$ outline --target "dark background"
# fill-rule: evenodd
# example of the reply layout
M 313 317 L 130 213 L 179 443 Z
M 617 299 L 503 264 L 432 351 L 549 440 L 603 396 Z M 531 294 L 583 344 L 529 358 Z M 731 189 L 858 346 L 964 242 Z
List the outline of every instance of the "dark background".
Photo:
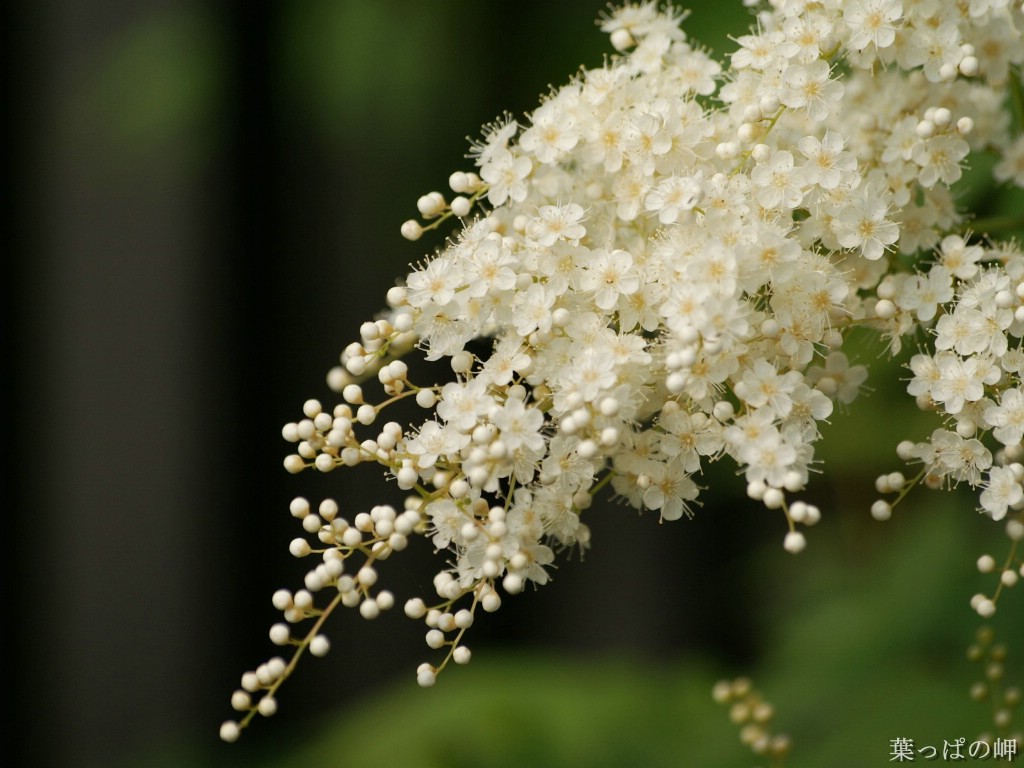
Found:
M 69 768 L 142 764 L 142 757 L 188 747 L 230 762 L 254 757 L 307 716 L 350 703 L 384 679 L 413 680 L 415 665 L 426 657 L 420 629 L 397 614 L 370 625 L 348 614 L 335 623 L 331 656 L 306 663 L 281 694 L 282 715 L 252 730 L 229 755 L 215 737 L 240 673 L 273 653 L 265 631 L 276 618 L 268 597 L 279 586 L 297 586 L 305 569 L 286 554 L 296 528 L 286 512 L 292 495 L 335 496 L 349 515 L 394 496 L 381 482 L 368 489 L 364 478 L 287 476 L 280 425 L 296 418 L 308 396 L 331 400 L 323 376 L 408 265 L 440 242 L 406 243 L 397 232 L 421 193 L 445 187 L 450 172 L 468 168 L 466 139 L 505 110 L 521 115 L 580 65 L 597 66 L 609 48 L 594 23 L 598 2 L 441 2 L 295 0 L 282 3 L 38 0 L 4 9 L 4 318 L 9 411 L 4 541 L 7 672 L 5 699 L 14 728 L 7 751 L 19 765 Z M 760 541 L 783 535 L 782 521 L 729 490 L 715 493 L 696 521 L 658 527 L 656 519 L 606 505 L 593 511 L 595 549 L 584 562 L 563 563 L 552 586 L 512 601 L 476 628 L 475 646 L 539 646 L 658 659 L 698 650 L 731 665 L 755 661 L 762 649 L 756 627 L 764 605 L 746 558 Z M 696 3 L 691 35 L 725 50 L 724 30 L 742 31 L 743 10 Z M 382 575 L 402 599 L 427 589 L 433 557 L 423 546 Z M 848 472 L 845 487 L 819 486 L 822 504 L 892 467 L 889 443 Z M 732 479 L 729 468 L 706 480 Z

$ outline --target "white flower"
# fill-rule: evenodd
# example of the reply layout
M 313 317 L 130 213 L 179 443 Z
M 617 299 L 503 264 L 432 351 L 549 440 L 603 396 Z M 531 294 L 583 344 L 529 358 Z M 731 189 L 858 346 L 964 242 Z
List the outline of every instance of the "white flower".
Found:
M 968 245 L 962 237 L 954 234 L 946 236 L 941 243 L 939 251 L 940 263 L 951 273 L 956 277 L 965 280 L 973 278 L 979 271 L 978 261 L 984 256 L 984 249 L 977 245 Z
M 580 134 L 578 126 L 569 110 L 562 103 L 552 100 L 533 113 L 531 126 L 524 131 L 519 142 L 521 148 L 536 157 L 540 163 L 549 164 L 554 162 L 574 147 L 579 139 Z
M 503 292 L 512 290 L 516 284 L 516 272 L 517 260 L 513 254 L 503 247 L 500 236 L 493 234 L 479 243 L 470 256 L 464 260 L 464 275 L 468 295 L 475 298 L 498 295 Z
M 444 254 L 429 261 L 424 268 L 411 272 L 407 279 L 407 300 L 412 307 L 422 307 L 430 303 L 442 306 L 452 301 L 456 291 L 463 283 L 464 278 L 462 266 L 458 261 Z
M 802 167 L 807 184 L 817 185 L 824 189 L 834 189 L 842 183 L 854 186 L 857 176 L 856 158 L 849 152 L 844 151 L 845 141 L 839 133 L 829 132 L 820 140 L 812 136 L 805 136 L 798 143 L 800 151 L 809 160 Z
M 865 258 L 874 260 L 881 257 L 887 247 L 896 242 L 899 236 L 899 229 L 895 223 L 886 218 L 887 204 L 882 200 L 864 195 L 839 214 L 837 225 L 837 239 L 843 248 L 858 248 Z
M 455 429 L 445 427 L 435 421 L 427 421 L 420 428 L 414 437 L 405 442 L 405 451 L 416 459 L 416 466 L 421 469 L 427 469 L 433 466 L 439 457 L 457 452 L 469 442 L 469 436 L 461 433 Z
M 640 285 L 638 275 L 634 269 L 632 256 L 626 251 L 620 249 L 610 252 L 599 250 L 591 252 L 581 276 L 580 289 L 586 291 L 593 291 L 595 305 L 602 310 L 611 310 L 617 305 L 620 296 L 628 296 L 636 292 Z
M 658 214 L 659 221 L 664 224 L 674 223 L 679 217 L 680 213 L 690 211 L 699 204 L 703 191 L 699 178 L 673 176 L 664 180 L 654 189 L 647 194 L 645 201 L 645 206 L 647 210 Z
M 998 405 L 988 408 L 984 413 L 985 422 L 990 426 L 994 427 L 993 436 L 1001 443 L 1005 445 L 1019 445 L 1024 439 L 1024 394 L 1018 387 L 1011 387 L 1002 392 Z
M 517 156 L 506 150 L 498 150 L 481 165 L 480 177 L 488 184 L 487 198 L 491 205 L 499 206 L 510 200 L 518 202 L 525 200 L 528 190 L 526 180 L 532 169 L 532 162 L 529 157 L 522 155 Z
M 969 153 L 969 145 L 960 136 L 944 134 L 929 138 L 914 145 L 911 158 L 921 168 L 918 179 L 923 187 L 932 188 L 940 179 L 944 185 L 951 185 L 960 179 L 962 174 L 961 162 Z
M 458 432 L 469 433 L 479 423 L 480 417 L 489 414 L 497 405 L 493 397 L 488 393 L 485 379 L 475 378 L 467 382 L 449 382 L 441 390 L 436 409 L 437 415 Z
M 748 482 L 762 482 L 771 487 L 782 487 L 787 473 L 797 459 L 797 450 L 793 445 L 789 444 L 776 427 L 769 427 L 761 432 L 757 437 L 738 446 L 738 459 L 746 468 L 745 475 Z
M 927 322 L 934 318 L 940 304 L 944 304 L 953 299 L 954 293 L 951 274 L 944 266 L 935 265 L 925 274 L 914 275 L 902 283 L 898 296 L 898 305 L 903 309 L 915 312 L 919 320 Z
M 931 447 L 933 452 L 932 467 L 940 476 L 947 476 L 958 482 L 966 482 L 972 486 L 976 486 L 981 482 L 982 472 L 992 466 L 992 455 L 977 438 L 965 438 L 953 432 L 940 429 L 934 431 L 931 437 Z
M 895 40 L 896 22 L 901 18 L 903 10 L 899 0 L 850 0 L 845 5 L 843 11 L 843 19 L 852 33 L 846 44 L 854 50 L 861 50 L 870 46 L 881 49 L 891 46 Z
M 940 82 L 943 78 L 943 66 L 956 67 L 964 55 L 960 45 L 959 29 L 954 21 L 947 21 L 937 26 L 928 25 L 916 27 L 907 44 L 901 52 L 901 64 L 908 69 L 922 65 L 924 73 L 928 80 L 934 83 Z
M 511 398 L 490 414 L 490 421 L 500 430 L 500 437 L 508 451 L 513 452 L 523 448 L 534 454 L 538 454 L 544 449 L 544 439 L 540 431 L 544 421 L 543 413 L 535 407 L 528 407 L 519 399 Z
M 982 509 L 988 513 L 994 520 L 998 521 L 1004 518 L 1009 508 L 1020 503 L 1024 498 L 1024 489 L 1018 479 L 1016 472 L 1011 467 L 992 467 L 988 473 L 988 480 L 979 498 Z
M 451 499 L 439 499 L 430 503 L 424 510 L 431 524 L 432 536 L 432 542 L 435 547 L 441 549 L 447 548 L 454 541 L 461 540 L 461 528 L 468 521 L 468 517 Z
M 757 200 L 760 205 L 766 208 L 777 208 L 791 209 L 799 206 L 804 197 L 805 183 L 802 168 L 795 167 L 792 153 L 786 150 L 780 150 L 773 154 L 768 163 L 758 164 L 750 173 L 751 180 L 758 189 Z
M 745 370 L 742 377 L 734 386 L 734 391 L 739 398 L 752 407 L 759 408 L 766 406 L 780 418 L 787 417 L 793 405 L 791 397 L 792 392 L 802 377 L 797 371 L 790 371 L 782 375 L 766 360 L 755 360 L 752 367 Z
M 643 494 L 643 503 L 647 508 L 660 511 L 661 519 L 670 521 L 680 519 L 684 514 L 692 516 L 689 502 L 697 499 L 699 488 L 685 472 L 679 459 L 663 462 L 653 462 L 647 473 L 650 484 Z
M 931 390 L 931 396 L 937 402 L 944 404 L 946 412 L 954 415 L 960 412 L 966 403 L 980 400 L 984 394 L 984 374 L 990 366 L 980 359 L 972 357 L 964 359 L 952 354 L 943 354 L 936 358 L 939 378 Z
M 575 245 L 586 235 L 586 229 L 581 222 L 585 215 L 584 209 L 575 202 L 560 206 L 550 205 L 541 206 L 536 217 L 531 218 L 527 224 L 527 237 L 533 243 L 542 247 L 551 247 L 561 239 Z
M 793 65 L 787 68 L 784 80 L 784 88 L 779 100 L 790 109 L 803 109 L 811 120 L 823 120 L 836 111 L 844 89 L 842 83 L 830 78 L 830 66 L 826 61 L 819 59 L 809 64 L 803 65 Z

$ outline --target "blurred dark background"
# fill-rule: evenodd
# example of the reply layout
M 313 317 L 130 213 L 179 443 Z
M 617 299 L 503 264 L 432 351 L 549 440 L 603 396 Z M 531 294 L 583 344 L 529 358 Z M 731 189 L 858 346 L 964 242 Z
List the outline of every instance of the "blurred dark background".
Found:
M 450 172 L 468 168 L 466 137 L 507 109 L 519 116 L 581 65 L 598 66 L 609 47 L 593 22 L 602 7 L 596 0 L 420 3 L 400 0 L 295 0 L 279 3 L 37 0 L 4 9 L 5 361 L 11 409 L 6 429 L 5 623 L 8 640 L 8 753 L 18 765 L 76 767 L 157 764 L 158 755 L 193 754 L 223 766 L 264 758 L 312 718 L 355 702 L 394 678 L 413 686 L 415 665 L 428 657 L 419 628 L 396 613 L 371 625 L 347 613 L 335 623 L 331 656 L 306 662 L 281 694 L 282 713 L 228 749 L 215 739 L 241 672 L 270 656 L 271 591 L 299 585 L 304 568 L 286 554 L 296 530 L 286 511 L 293 495 L 334 496 L 350 514 L 382 501 L 397 501 L 393 489 L 358 476 L 290 477 L 282 470 L 281 424 L 298 417 L 306 397 L 330 398 L 323 376 L 406 267 L 441 240 L 407 243 L 397 233 L 421 193 L 445 187 Z M 764 650 L 761 629 L 770 611 L 753 554 L 765 539 L 781 554 L 782 522 L 730 490 L 716 491 L 694 521 L 667 526 L 609 505 L 593 512 L 595 549 L 583 562 L 562 563 L 552 586 L 514 600 L 474 629 L 474 647 L 560 649 L 575 655 L 621 653 L 652 661 L 697 653 L 726 668 L 756 662 Z M 825 506 L 861 487 L 868 503 L 873 474 L 896 466 L 889 442 L 868 434 L 845 442 L 863 453 L 848 462 L 841 486 L 820 484 L 818 500 Z M 689 33 L 719 51 L 745 24 L 744 10 L 696 3 Z M 428 589 L 433 556 L 424 546 L 382 572 L 401 599 Z M 827 522 L 838 540 L 877 539 L 863 513 L 853 522 Z M 733 480 L 728 467 L 706 480 Z

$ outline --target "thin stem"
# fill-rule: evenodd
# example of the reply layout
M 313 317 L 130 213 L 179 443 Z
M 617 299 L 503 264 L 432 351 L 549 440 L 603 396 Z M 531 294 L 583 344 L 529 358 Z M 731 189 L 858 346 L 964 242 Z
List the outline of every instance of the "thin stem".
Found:
M 1009 75 L 1009 86 L 1011 104 L 1014 114 L 1018 131 L 1024 131 L 1024 89 L 1022 85 L 1019 71 L 1015 69 L 1011 69 Z
M 291 675 L 297 667 L 298 662 L 314 638 L 319 632 L 325 622 L 341 602 L 343 594 L 339 592 L 319 614 L 313 625 L 299 644 L 284 671 L 273 683 L 264 689 L 263 696 L 273 696 L 276 692 Z M 239 722 L 239 728 L 244 729 L 258 712 L 257 706 L 253 706 Z
M 1024 214 L 1013 214 L 1015 215 L 995 216 L 976 219 L 970 223 L 971 229 L 982 234 L 988 235 L 1009 232 L 1024 229 Z

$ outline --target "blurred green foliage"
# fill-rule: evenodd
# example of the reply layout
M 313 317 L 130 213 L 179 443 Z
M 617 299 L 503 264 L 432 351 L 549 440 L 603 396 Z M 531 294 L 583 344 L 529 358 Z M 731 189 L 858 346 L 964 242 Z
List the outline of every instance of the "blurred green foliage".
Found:
M 224 32 L 216 16 L 200 6 L 187 5 L 154 12 L 130 28 L 130 34 L 114 38 L 94 77 L 71 105 L 78 113 L 70 119 L 94 119 L 99 132 L 119 150 L 115 156 L 130 164 L 139 154 L 164 151 L 172 147 L 188 147 L 193 162 L 208 158 L 218 140 L 216 119 L 225 105 L 230 72 L 230 61 L 224 41 Z

